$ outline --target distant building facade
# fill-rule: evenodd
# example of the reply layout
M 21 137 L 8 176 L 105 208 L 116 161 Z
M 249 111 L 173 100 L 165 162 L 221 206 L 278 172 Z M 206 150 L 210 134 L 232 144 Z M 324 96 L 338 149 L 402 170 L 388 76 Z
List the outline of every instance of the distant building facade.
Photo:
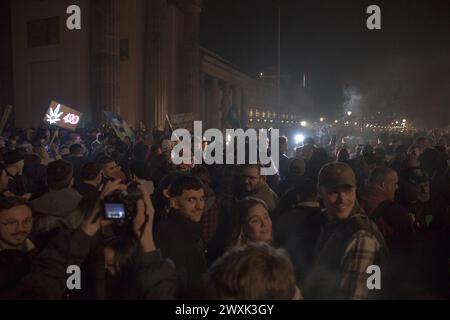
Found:
M 0 6 L 0 107 L 9 104 L 14 105 L 14 120 L 17 127 L 38 126 L 52 99 L 85 113 L 83 125 L 103 120 L 103 110 L 113 111 L 120 114 L 133 128 L 143 124 L 148 128 L 163 128 L 166 115 L 175 119 L 183 114 L 196 120 L 203 120 L 207 127 L 225 128 L 228 111 L 232 106 L 236 111 L 243 127 L 267 127 L 276 122 L 297 121 L 300 116 L 278 109 L 276 88 L 265 82 L 247 75 L 240 71 L 238 67 L 200 46 L 199 32 L 200 26 L 200 15 L 204 10 L 202 0 L 2 0 Z M 70 5 L 78 5 L 81 10 L 81 30 L 68 30 L 66 26 L 67 15 L 66 10 Z M 294 110 L 286 105 L 284 109 Z

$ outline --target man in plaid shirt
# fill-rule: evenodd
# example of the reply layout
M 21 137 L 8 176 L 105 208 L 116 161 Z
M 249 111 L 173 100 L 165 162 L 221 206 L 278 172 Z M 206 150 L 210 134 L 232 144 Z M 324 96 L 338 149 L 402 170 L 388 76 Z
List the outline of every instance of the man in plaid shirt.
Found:
M 355 175 L 351 167 L 343 163 L 331 163 L 324 166 L 319 173 L 318 191 L 325 207 L 329 222 L 324 227 L 318 241 L 314 268 L 306 280 L 303 288 L 306 299 L 364 299 L 373 298 L 380 295 L 379 290 L 369 290 L 367 286 L 367 280 L 371 273 L 367 273 L 367 268 L 372 265 L 379 265 L 382 276 L 386 257 L 385 243 L 382 235 L 375 224 L 363 212 L 356 200 L 356 180 Z

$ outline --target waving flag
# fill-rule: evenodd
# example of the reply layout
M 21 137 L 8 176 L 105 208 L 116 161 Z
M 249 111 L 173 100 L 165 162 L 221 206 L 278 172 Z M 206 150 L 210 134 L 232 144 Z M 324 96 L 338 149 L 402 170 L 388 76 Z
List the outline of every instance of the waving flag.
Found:
M 166 115 L 164 130 L 164 138 L 167 139 L 171 139 L 172 134 L 174 130 L 173 131 L 173 127 L 169 119 L 168 115 Z
M 129 126 L 125 120 L 119 115 L 113 112 L 108 111 L 104 111 L 104 113 L 108 120 L 111 124 L 113 129 L 118 137 L 122 140 L 127 136 L 132 140 L 134 141 L 135 139 L 135 135 L 133 131 Z

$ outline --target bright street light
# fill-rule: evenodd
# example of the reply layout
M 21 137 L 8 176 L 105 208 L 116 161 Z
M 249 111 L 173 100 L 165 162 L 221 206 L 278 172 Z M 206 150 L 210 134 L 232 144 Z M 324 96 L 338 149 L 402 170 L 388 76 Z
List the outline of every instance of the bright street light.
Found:
M 305 138 L 304 135 L 300 134 L 298 134 L 294 137 L 296 144 L 300 144 L 303 143 Z

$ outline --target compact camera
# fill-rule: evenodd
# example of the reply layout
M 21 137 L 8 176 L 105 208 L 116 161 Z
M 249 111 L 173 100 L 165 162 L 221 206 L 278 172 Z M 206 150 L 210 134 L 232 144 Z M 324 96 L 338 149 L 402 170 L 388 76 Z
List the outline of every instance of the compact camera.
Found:
M 143 198 L 142 194 L 138 187 L 138 183 L 133 182 L 128 185 L 126 190 L 118 190 L 109 195 L 105 197 L 103 201 L 104 217 L 107 220 L 133 220 L 137 213 L 137 201 Z

